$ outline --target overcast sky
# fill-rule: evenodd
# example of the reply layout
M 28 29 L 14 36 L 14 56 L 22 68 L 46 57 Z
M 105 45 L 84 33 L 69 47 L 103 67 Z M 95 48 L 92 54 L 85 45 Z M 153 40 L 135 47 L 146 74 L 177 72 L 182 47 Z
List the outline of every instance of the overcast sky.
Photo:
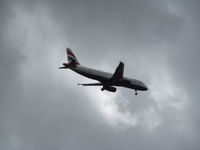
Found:
M 43 0 L 39 1 L 13 0 L 0 0 L 0 149 L 5 150 L 100 150 L 134 150 L 153 150 L 157 149 L 166 150 L 200 150 L 200 115 L 199 111 L 200 101 L 199 97 L 200 81 L 200 58 L 200 40 L 200 2 L 196 0 L 77 0 Z M 67 62 L 65 47 L 71 47 L 81 65 L 109 72 L 113 72 L 121 60 L 125 63 L 125 76 L 142 80 L 148 85 L 149 91 L 139 92 L 136 97 L 133 90 L 118 87 L 117 93 L 102 92 L 99 87 L 78 87 L 77 83 L 89 83 L 94 81 L 85 78 L 69 70 L 58 70 L 63 62 Z

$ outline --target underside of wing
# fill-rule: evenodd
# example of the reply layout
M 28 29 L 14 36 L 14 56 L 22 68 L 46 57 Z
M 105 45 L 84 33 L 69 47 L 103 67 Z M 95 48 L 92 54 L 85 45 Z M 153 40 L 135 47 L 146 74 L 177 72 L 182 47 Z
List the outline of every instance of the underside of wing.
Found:
M 103 84 L 99 82 L 97 83 L 93 83 L 81 84 L 78 83 L 78 85 L 89 86 L 102 86 Z

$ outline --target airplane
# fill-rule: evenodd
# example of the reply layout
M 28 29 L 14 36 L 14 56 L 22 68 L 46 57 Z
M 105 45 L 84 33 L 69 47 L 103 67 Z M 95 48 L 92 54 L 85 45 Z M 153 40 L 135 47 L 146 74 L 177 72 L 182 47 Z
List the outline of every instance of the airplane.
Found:
M 100 82 L 95 83 L 79 84 L 78 82 L 78 85 L 89 86 L 102 86 L 101 91 L 107 90 L 108 91 L 112 92 L 116 92 L 117 88 L 114 86 L 119 86 L 128 88 L 136 90 L 135 91 L 135 95 L 139 94 L 137 92 L 138 90 L 143 91 L 149 90 L 148 89 L 148 88 L 142 81 L 125 77 L 124 76 L 124 63 L 122 62 L 121 61 L 113 74 L 86 67 L 85 67 L 81 65 L 80 64 L 70 48 L 66 48 L 66 51 L 68 59 L 68 63 L 63 63 L 63 67 L 59 67 L 59 69 L 70 69 L 75 72 L 79 74 L 88 78 L 93 79 L 98 81 Z

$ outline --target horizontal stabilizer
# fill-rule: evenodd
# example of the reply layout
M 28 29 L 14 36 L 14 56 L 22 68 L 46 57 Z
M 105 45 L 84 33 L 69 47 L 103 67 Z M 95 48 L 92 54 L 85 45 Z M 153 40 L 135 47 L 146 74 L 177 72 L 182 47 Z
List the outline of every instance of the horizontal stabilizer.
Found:
M 93 83 L 83 84 L 79 84 L 78 82 L 78 85 L 89 86 L 102 86 L 104 84 L 100 83 Z
M 69 69 L 66 67 L 59 67 L 59 69 Z

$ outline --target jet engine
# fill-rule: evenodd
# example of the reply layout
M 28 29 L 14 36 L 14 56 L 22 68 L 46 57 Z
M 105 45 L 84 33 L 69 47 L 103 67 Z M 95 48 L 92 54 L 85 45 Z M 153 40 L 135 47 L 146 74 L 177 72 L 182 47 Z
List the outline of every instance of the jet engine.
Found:
M 115 87 L 109 86 L 103 86 L 103 88 L 101 88 L 101 91 L 106 90 L 112 92 L 116 92 L 117 89 Z

